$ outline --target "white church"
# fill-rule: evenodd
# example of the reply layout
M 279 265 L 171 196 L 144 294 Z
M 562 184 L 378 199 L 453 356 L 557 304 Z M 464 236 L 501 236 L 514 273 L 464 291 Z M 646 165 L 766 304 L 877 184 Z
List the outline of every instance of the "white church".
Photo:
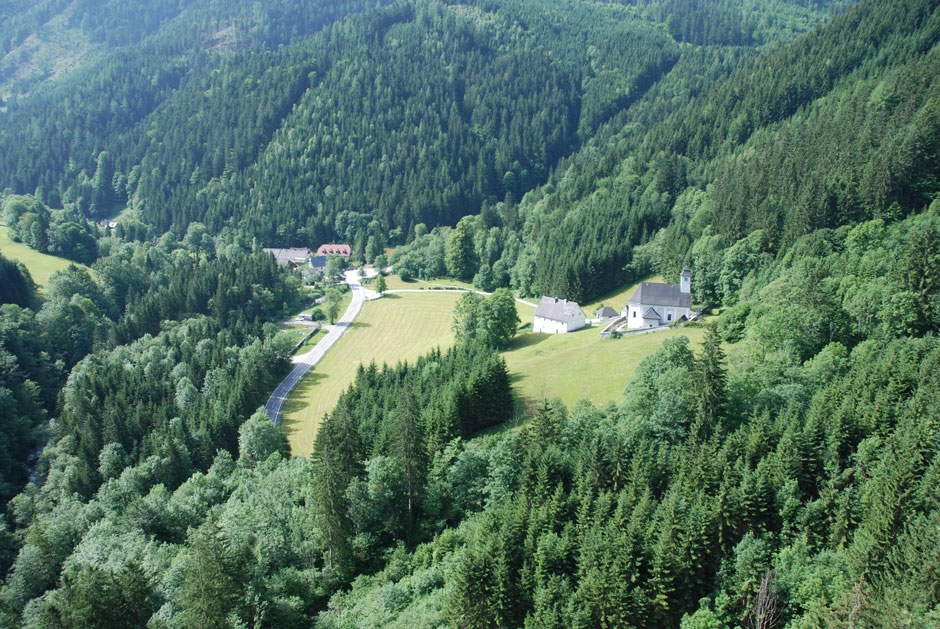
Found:
M 622 313 L 627 319 L 627 329 L 652 328 L 667 325 L 684 317 L 689 318 L 691 310 L 691 270 L 685 266 L 680 275 L 680 284 L 672 284 L 643 282 L 630 298 Z

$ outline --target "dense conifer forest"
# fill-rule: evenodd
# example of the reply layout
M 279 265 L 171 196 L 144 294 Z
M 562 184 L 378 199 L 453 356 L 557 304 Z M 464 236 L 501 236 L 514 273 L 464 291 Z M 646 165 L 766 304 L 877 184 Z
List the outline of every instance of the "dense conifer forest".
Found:
M 0 217 L 16 242 L 77 262 L 37 288 L 26 267 L 0 255 L 0 624 L 4 627 L 738 627 L 931 627 L 940 625 L 940 4 L 935 0 L 832 2 L 820 0 L 554 0 L 216 3 L 218 2 L 8 2 L 0 11 Z M 348 241 L 358 262 L 389 258 L 403 276 L 464 278 L 495 296 L 465 298 L 457 309 L 457 343 L 405 364 L 364 366 L 321 425 L 313 450 L 291 458 L 286 439 L 260 407 L 288 368 L 293 347 L 275 323 L 306 302 L 301 280 L 260 248 L 335 241 Z M 544 399 L 521 404 L 499 351 L 513 334 L 512 294 L 589 299 L 655 273 L 673 281 L 686 264 L 693 269 L 693 300 L 717 310 L 700 349 L 678 335 L 643 361 L 617 401 L 603 406 Z M 88 55 L 70 71 L 27 67 L 28 52 L 53 42 Z M 121 212 L 117 227 L 101 230 L 96 222 Z

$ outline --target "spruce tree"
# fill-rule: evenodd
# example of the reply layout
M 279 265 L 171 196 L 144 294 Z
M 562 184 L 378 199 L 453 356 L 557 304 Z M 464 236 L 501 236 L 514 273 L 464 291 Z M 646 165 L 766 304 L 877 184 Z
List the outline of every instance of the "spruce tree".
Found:
M 724 353 L 721 347 L 721 339 L 716 327 L 712 325 L 707 328 L 702 350 L 695 363 L 695 368 L 699 398 L 699 414 L 694 431 L 697 438 L 704 439 L 722 421 L 726 414 L 726 384 L 727 378 L 724 364 Z
M 351 481 L 362 474 L 360 451 L 361 445 L 354 420 L 341 405 L 333 414 L 325 419 L 319 430 L 313 452 L 315 480 L 314 487 L 316 516 L 327 551 L 327 560 L 331 569 L 342 572 L 350 568 L 349 539 L 352 534 L 352 525 L 349 520 L 346 490 Z

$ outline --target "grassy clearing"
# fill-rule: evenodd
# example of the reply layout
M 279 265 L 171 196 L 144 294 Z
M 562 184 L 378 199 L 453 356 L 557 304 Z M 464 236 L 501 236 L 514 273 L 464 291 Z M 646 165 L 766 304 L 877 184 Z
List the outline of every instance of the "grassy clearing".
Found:
M 442 278 L 437 278 L 426 283 L 429 284 L 429 288 L 460 288 L 470 290 L 474 290 L 472 283 L 464 282 L 459 280 Z
M 624 307 L 630 297 L 639 285 L 639 282 L 634 284 L 629 284 L 619 287 L 599 298 L 581 306 L 588 318 L 593 318 L 597 309 L 603 305 L 609 306 L 619 311 Z M 664 282 L 662 276 L 656 276 L 641 280 L 647 282 Z
M 282 327 L 281 330 L 282 335 L 286 336 L 293 343 L 300 343 L 306 336 L 311 331 L 311 327 L 307 325 L 297 324 L 287 324 Z M 305 351 L 302 346 L 298 351 L 295 351 L 295 354 Z M 318 336 L 317 333 L 310 338 L 314 338 Z M 308 344 L 310 341 L 309 339 L 304 345 Z
M 401 279 L 400 276 L 390 274 L 385 276 L 387 289 L 391 290 L 412 289 L 420 289 L 426 287 L 426 283 L 422 281 L 414 280 L 406 282 Z
M 323 328 L 320 328 L 302 343 L 294 353 L 294 355 L 297 355 L 305 353 L 309 351 L 325 336 L 326 332 Z M 305 331 L 309 332 L 309 327 Z M 303 336 L 299 337 L 303 339 Z
M 91 61 L 101 53 L 102 46 L 92 43 L 78 26 L 70 26 L 68 22 L 68 11 L 62 11 L 53 16 L 42 27 L 42 36 L 35 33 L 30 35 L 0 60 L 0 75 L 4 76 L 0 84 L 0 96 L 6 99 L 15 94 L 23 94 L 25 89 L 31 91 L 37 86 L 48 83 L 82 65 Z
M 311 453 L 316 430 L 324 414 L 332 410 L 341 394 L 353 381 L 357 367 L 372 362 L 393 364 L 401 360 L 414 360 L 436 346 L 446 348 L 452 344 L 451 315 L 453 307 L 460 295 L 435 292 L 430 294 L 412 293 L 390 295 L 365 304 L 362 313 L 343 337 L 296 387 L 284 407 L 281 426 L 288 437 L 293 455 L 307 456 Z
M 451 328 L 452 310 L 462 293 L 428 290 L 423 292 L 392 294 L 365 305 L 362 313 L 351 329 L 295 389 L 285 406 L 281 425 L 288 437 L 294 455 L 310 455 L 318 425 L 324 414 L 332 410 L 341 393 L 353 382 L 357 365 L 371 362 L 392 364 L 400 360 L 413 360 L 436 346 L 447 348 L 454 342 Z M 600 326 L 593 326 L 565 335 L 536 334 L 522 330 L 503 354 L 521 402 L 530 403 L 542 398 L 560 398 L 570 406 L 584 397 L 597 404 L 620 400 L 623 390 L 641 361 L 659 348 L 666 338 L 683 335 L 690 337 L 692 348 L 697 350 L 705 335 L 701 327 L 663 331 L 606 340 L 599 339 Z M 597 301 L 622 306 L 636 286 L 627 286 Z M 516 303 L 523 329 L 531 325 L 534 308 Z M 401 283 L 408 287 L 427 285 L 421 282 Z
M 293 318 L 298 317 L 303 314 L 311 314 L 315 309 L 319 309 L 326 316 L 327 307 L 325 302 L 323 303 L 312 303 L 306 308 L 292 315 L 288 318 Z M 352 299 L 352 292 L 348 290 L 342 294 L 342 298 L 340 302 L 339 316 L 341 316 L 349 305 Z M 329 323 L 328 321 L 324 321 L 324 323 Z
M 411 290 L 426 290 L 446 288 L 449 287 L 473 290 L 472 284 L 462 281 L 443 278 L 434 279 L 430 281 L 415 279 L 408 281 L 404 281 L 397 275 L 387 275 L 386 278 L 387 289 L 392 290 L 410 289 Z
M 6 258 L 22 262 L 28 269 L 35 283 L 43 288 L 51 275 L 56 272 L 66 268 L 71 264 L 75 264 L 80 267 L 84 266 L 63 258 L 41 253 L 34 250 L 22 243 L 16 243 L 10 240 L 8 227 L 0 225 L 0 251 Z
M 700 327 L 663 331 L 638 335 L 627 335 L 619 339 L 599 339 L 600 327 L 595 326 L 560 335 L 526 333 L 517 336 L 509 350 L 503 353 L 516 390 L 527 403 L 544 398 L 561 398 L 569 407 L 584 397 L 597 404 L 619 400 L 626 385 L 632 377 L 638 364 L 646 357 L 658 349 L 667 337 L 689 336 L 693 349 L 697 350 L 704 338 L 704 329 Z
M 101 217 L 106 220 L 119 222 L 140 221 L 140 212 L 125 205 L 115 205 L 106 216 Z

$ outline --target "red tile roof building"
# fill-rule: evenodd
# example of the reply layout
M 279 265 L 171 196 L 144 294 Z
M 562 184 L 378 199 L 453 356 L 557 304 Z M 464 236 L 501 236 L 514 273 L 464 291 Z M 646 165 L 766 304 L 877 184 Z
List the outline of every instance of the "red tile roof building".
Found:
M 350 257 L 351 253 L 351 246 L 344 244 L 321 244 L 316 253 L 317 256 L 326 256 L 331 254 L 335 254 L 344 257 Z

